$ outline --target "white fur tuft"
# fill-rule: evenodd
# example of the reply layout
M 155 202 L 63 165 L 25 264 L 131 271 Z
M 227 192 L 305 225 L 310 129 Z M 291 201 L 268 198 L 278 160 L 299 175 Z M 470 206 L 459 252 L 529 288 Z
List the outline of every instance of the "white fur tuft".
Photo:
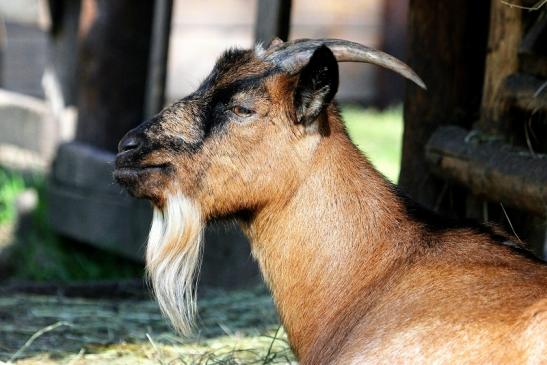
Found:
M 202 233 L 203 227 L 200 211 L 193 201 L 180 194 L 169 196 L 163 210 L 155 208 L 147 246 L 146 259 L 147 274 L 162 312 L 169 318 L 175 328 L 184 335 L 190 334 L 196 313 L 196 279 L 201 262 Z

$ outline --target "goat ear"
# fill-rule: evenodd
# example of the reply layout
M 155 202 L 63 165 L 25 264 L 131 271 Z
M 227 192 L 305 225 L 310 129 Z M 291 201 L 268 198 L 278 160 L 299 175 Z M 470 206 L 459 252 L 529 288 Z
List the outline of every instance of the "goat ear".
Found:
M 299 79 L 294 92 L 294 104 L 298 123 L 309 125 L 313 123 L 324 109 L 329 105 L 337 91 L 339 82 L 338 65 L 335 57 L 330 49 L 324 45 L 315 50 L 308 63 L 300 72 Z

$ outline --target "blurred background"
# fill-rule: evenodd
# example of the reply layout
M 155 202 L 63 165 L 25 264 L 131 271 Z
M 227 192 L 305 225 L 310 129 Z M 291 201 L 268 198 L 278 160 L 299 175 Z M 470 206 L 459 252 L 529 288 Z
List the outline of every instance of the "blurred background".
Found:
M 229 47 L 249 48 L 257 41 L 267 42 L 278 31 L 290 32 L 292 38 L 330 37 L 347 39 L 383 49 L 404 59 L 407 0 L 357 0 L 348 2 L 299 0 L 290 4 L 290 24 L 256 27 L 258 17 L 270 17 L 277 9 L 264 9 L 260 14 L 257 1 L 232 0 L 222 1 L 179 0 L 166 2 L 29 0 L 19 1 L 1 0 L 0 5 L 1 22 L 0 43 L 0 180 L 0 226 L 3 257 L 0 279 L 59 280 L 82 280 L 141 276 L 143 250 L 149 218 L 149 209 L 146 203 L 132 201 L 110 179 L 112 158 L 117 142 L 124 133 L 158 111 L 164 105 L 191 93 L 211 70 L 218 56 Z M 357 64 L 341 64 L 341 85 L 338 97 L 354 139 L 390 179 L 397 181 L 401 148 L 403 80 L 372 66 Z M 246 245 L 234 245 L 232 241 L 242 241 L 238 232 L 221 228 L 208 235 L 216 244 L 211 253 L 214 267 L 227 256 L 240 257 L 241 276 L 206 270 L 204 281 L 211 284 L 237 286 L 258 280 L 254 265 L 248 261 Z M 280 3 L 280 10 L 288 5 Z
M 142 364 L 146 363 L 223 364 L 248 363 L 266 364 L 295 362 L 267 291 L 250 255 L 248 243 L 232 222 L 208 226 L 200 285 L 200 320 L 195 338 L 183 339 L 174 334 L 149 296 L 144 280 L 144 249 L 152 212 L 148 203 L 131 199 L 111 178 L 116 145 L 125 132 L 157 113 L 162 107 L 192 92 L 210 71 L 217 57 L 229 47 L 251 48 L 256 42 L 268 43 L 275 35 L 285 40 L 301 38 L 343 38 L 381 49 L 409 63 L 428 84 L 428 93 L 417 89 L 392 73 L 364 64 L 341 64 L 341 81 L 337 99 L 352 139 L 380 171 L 425 206 L 448 216 L 496 223 L 524 241 L 538 257 L 547 257 L 547 8 L 545 1 L 401 0 L 0 0 L 0 365 L 3 361 L 30 364 L 69 363 Z
M 407 0 L 293 1 L 207 0 L 142 1 L 126 0 L 0 0 L 0 288 L 0 360 L 12 359 L 37 363 L 78 360 L 80 348 L 87 353 L 101 353 L 98 358 L 112 364 L 112 351 L 92 347 L 131 342 L 141 343 L 138 348 L 116 346 L 113 353 L 122 352 L 121 364 L 158 359 L 149 346 L 153 339 L 177 360 L 181 351 L 195 351 L 169 345 L 181 343 L 159 314 L 144 285 L 143 254 L 151 216 L 149 203 L 133 200 L 111 180 L 115 147 L 125 132 L 159 111 L 162 107 L 192 92 L 211 70 L 218 56 L 229 47 L 251 48 L 257 41 L 267 43 L 275 36 L 295 38 L 344 38 L 382 49 L 404 59 Z M 268 360 L 274 353 L 282 364 L 292 359 L 270 299 L 250 254 L 248 244 L 235 225 L 228 222 L 207 228 L 204 263 L 200 283 L 203 328 L 198 336 L 216 339 L 207 345 L 202 340 L 190 341 L 188 346 L 205 346 L 215 359 L 235 357 L 231 351 L 218 355 L 211 348 L 234 345 L 223 337 L 235 335 L 252 349 L 248 355 L 266 348 L 258 358 Z M 342 64 L 338 99 L 353 139 L 392 182 L 398 179 L 401 152 L 403 79 L 364 64 Z M 40 335 L 27 349 L 22 344 L 44 328 L 53 333 Z M 80 360 L 95 363 L 85 356 Z

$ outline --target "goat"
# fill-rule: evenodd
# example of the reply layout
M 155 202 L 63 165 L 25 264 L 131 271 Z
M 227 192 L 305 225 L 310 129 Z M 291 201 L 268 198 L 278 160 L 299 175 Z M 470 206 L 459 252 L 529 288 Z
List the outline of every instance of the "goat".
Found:
M 259 45 L 250 50 L 232 49 L 224 53 L 198 89 L 126 134 L 119 145 L 114 176 L 133 196 L 150 200 L 155 207 L 146 255 L 147 271 L 161 309 L 181 333 L 189 333 L 195 312 L 195 275 L 199 265 L 203 226 L 212 219 L 235 217 L 250 240 L 252 252 L 270 289 L 293 350 L 302 364 L 425 363 L 547 363 L 547 266 L 511 242 L 511 237 L 493 228 L 468 226 L 439 219 L 408 200 L 375 169 L 351 141 L 333 99 L 338 87 L 338 61 L 369 62 L 396 71 L 423 87 L 423 82 L 407 65 L 382 52 L 352 42 L 330 39 L 322 40 L 273 41 L 267 48 Z

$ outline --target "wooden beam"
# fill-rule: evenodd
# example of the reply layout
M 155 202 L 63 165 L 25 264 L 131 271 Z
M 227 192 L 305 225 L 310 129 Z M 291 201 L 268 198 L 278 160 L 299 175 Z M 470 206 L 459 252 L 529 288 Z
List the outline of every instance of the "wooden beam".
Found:
M 150 53 L 148 77 L 146 90 L 147 90 L 145 109 L 145 117 L 149 118 L 156 114 L 163 108 L 165 101 L 165 94 L 166 74 L 171 26 L 171 20 L 173 0 L 156 0 L 154 11 L 151 48 Z
M 486 138 L 477 133 L 471 133 L 467 130 L 453 126 L 440 128 L 433 134 L 426 147 L 426 157 L 432 172 L 440 177 L 464 186 L 468 188 L 476 195 L 492 202 L 500 202 L 520 210 L 547 217 L 547 156 L 534 156 L 523 150 L 518 150 L 500 142 Z
M 277 37 L 285 41 L 288 40 L 290 27 L 291 7 L 291 0 L 257 0 L 257 10 L 255 24 L 255 42 L 269 43 L 273 39 Z

